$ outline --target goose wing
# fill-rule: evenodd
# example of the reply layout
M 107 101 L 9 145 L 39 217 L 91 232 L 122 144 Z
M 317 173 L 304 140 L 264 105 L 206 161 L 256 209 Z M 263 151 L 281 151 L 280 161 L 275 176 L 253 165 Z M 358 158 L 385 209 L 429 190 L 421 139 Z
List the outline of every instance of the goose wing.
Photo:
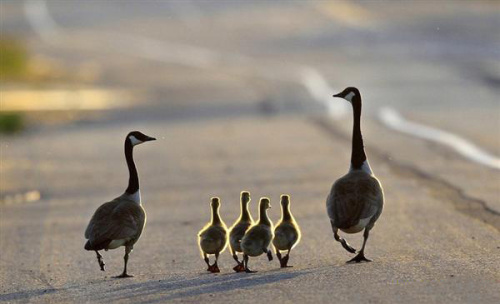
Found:
M 104 204 L 97 209 L 90 222 L 85 232 L 85 236 L 91 243 L 96 244 L 112 240 L 136 238 L 141 234 L 145 221 L 145 213 L 143 208 L 133 201 L 121 198 L 119 198 Z
M 382 189 L 378 180 L 374 177 L 361 172 L 359 173 L 351 173 L 340 179 L 333 185 L 332 190 L 327 200 L 328 213 L 330 218 L 337 228 L 348 228 L 358 224 L 359 220 L 372 217 L 381 211 L 383 200 L 383 196 Z

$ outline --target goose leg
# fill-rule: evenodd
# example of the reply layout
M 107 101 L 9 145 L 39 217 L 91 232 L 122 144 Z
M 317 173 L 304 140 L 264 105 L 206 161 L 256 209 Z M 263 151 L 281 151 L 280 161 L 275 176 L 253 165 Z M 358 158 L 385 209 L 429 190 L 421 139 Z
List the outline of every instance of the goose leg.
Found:
M 209 262 L 209 259 L 207 254 L 205 253 L 203 253 L 204 259 L 204 260 L 207 265 L 208 266 L 207 271 L 211 271 L 212 267 Z
M 344 248 L 345 249 L 349 252 L 351 253 L 355 253 L 356 251 L 355 249 L 348 244 L 346 240 L 340 237 L 338 233 L 338 228 L 336 227 L 332 224 L 332 228 L 334 235 L 335 240 L 341 243 Z
M 114 277 L 117 278 L 123 278 L 134 277 L 131 275 L 127 274 L 127 266 L 129 255 L 132 250 L 132 247 L 130 246 L 125 246 L 124 264 L 124 269 L 122 274 L 118 276 Z
M 257 271 L 251 271 L 248 267 L 248 262 L 249 258 L 248 255 L 244 254 L 243 258 L 244 260 L 244 269 L 246 273 L 254 273 Z
M 105 264 L 103 260 L 102 256 L 96 249 L 95 253 L 96 251 L 97 258 L 101 271 L 105 271 Z
M 220 271 L 220 269 L 218 267 L 218 262 L 219 252 L 215 253 L 215 261 L 213 265 L 212 264 L 210 272 L 211 271 L 213 273 L 219 273 Z
M 364 261 L 365 262 L 370 262 L 373 260 L 367 259 L 364 255 L 364 251 L 367 240 L 369 236 L 369 233 L 370 229 L 366 228 L 365 228 L 363 236 L 364 237 L 363 244 L 361 249 L 355 257 L 346 263 L 359 263 Z

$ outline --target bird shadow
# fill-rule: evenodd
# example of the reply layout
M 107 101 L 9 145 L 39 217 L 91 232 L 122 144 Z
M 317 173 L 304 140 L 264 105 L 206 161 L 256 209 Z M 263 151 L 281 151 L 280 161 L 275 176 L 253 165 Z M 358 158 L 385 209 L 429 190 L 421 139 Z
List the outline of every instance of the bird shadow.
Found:
M 40 289 L 28 290 L 3 294 L 0 294 L 0 302 L 6 302 L 28 300 L 34 297 L 37 297 L 46 295 L 57 292 L 57 290 L 52 288 L 42 288 Z
M 217 275 L 208 275 L 196 278 L 186 279 L 176 279 L 161 281 L 158 280 L 121 286 L 108 291 L 104 297 L 100 294 L 99 299 L 104 301 L 108 298 L 114 301 L 124 299 L 128 299 L 138 303 L 150 303 L 161 302 L 206 294 L 225 292 L 239 289 L 243 289 L 261 285 L 269 284 L 280 281 L 293 279 L 302 275 L 307 274 L 309 270 L 289 272 L 277 271 L 263 273 L 250 274 L 240 273 Z

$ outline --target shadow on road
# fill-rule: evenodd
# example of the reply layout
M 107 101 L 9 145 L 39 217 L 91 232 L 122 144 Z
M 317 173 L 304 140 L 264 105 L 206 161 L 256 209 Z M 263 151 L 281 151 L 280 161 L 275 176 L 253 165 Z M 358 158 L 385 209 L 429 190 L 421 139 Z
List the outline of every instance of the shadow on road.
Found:
M 151 303 L 207 294 L 225 292 L 233 290 L 249 288 L 255 286 L 268 284 L 280 281 L 293 279 L 299 276 L 306 274 L 311 271 L 297 271 L 295 272 L 276 272 L 250 275 L 246 274 L 231 274 L 216 276 L 208 275 L 203 277 L 183 280 L 153 281 L 122 286 L 109 291 L 104 297 L 100 296 L 100 300 L 105 300 L 109 298 L 110 300 L 131 299 L 135 302 L 142 303 Z

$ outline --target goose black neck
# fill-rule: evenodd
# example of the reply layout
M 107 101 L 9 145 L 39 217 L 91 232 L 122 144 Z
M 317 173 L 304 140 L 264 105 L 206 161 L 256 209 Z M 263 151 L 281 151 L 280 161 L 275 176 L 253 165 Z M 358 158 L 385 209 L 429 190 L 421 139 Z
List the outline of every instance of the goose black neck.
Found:
M 213 225 L 220 224 L 221 222 L 220 216 L 219 214 L 218 207 L 212 206 L 212 214 L 211 219 L 212 217 L 211 224 Z
M 128 194 L 132 194 L 136 193 L 139 189 L 139 182 L 137 170 L 133 159 L 133 147 L 130 141 L 127 139 L 125 142 L 125 155 L 129 172 L 129 181 L 128 186 L 125 192 Z
M 270 221 L 267 214 L 267 208 L 262 205 L 260 206 L 259 215 L 259 224 L 270 225 Z
M 367 158 L 364 149 L 363 140 L 361 132 L 360 119 L 361 121 L 361 112 L 362 104 L 360 95 L 354 96 L 352 101 L 353 111 L 353 126 L 352 147 L 351 164 L 353 169 L 360 169 Z

